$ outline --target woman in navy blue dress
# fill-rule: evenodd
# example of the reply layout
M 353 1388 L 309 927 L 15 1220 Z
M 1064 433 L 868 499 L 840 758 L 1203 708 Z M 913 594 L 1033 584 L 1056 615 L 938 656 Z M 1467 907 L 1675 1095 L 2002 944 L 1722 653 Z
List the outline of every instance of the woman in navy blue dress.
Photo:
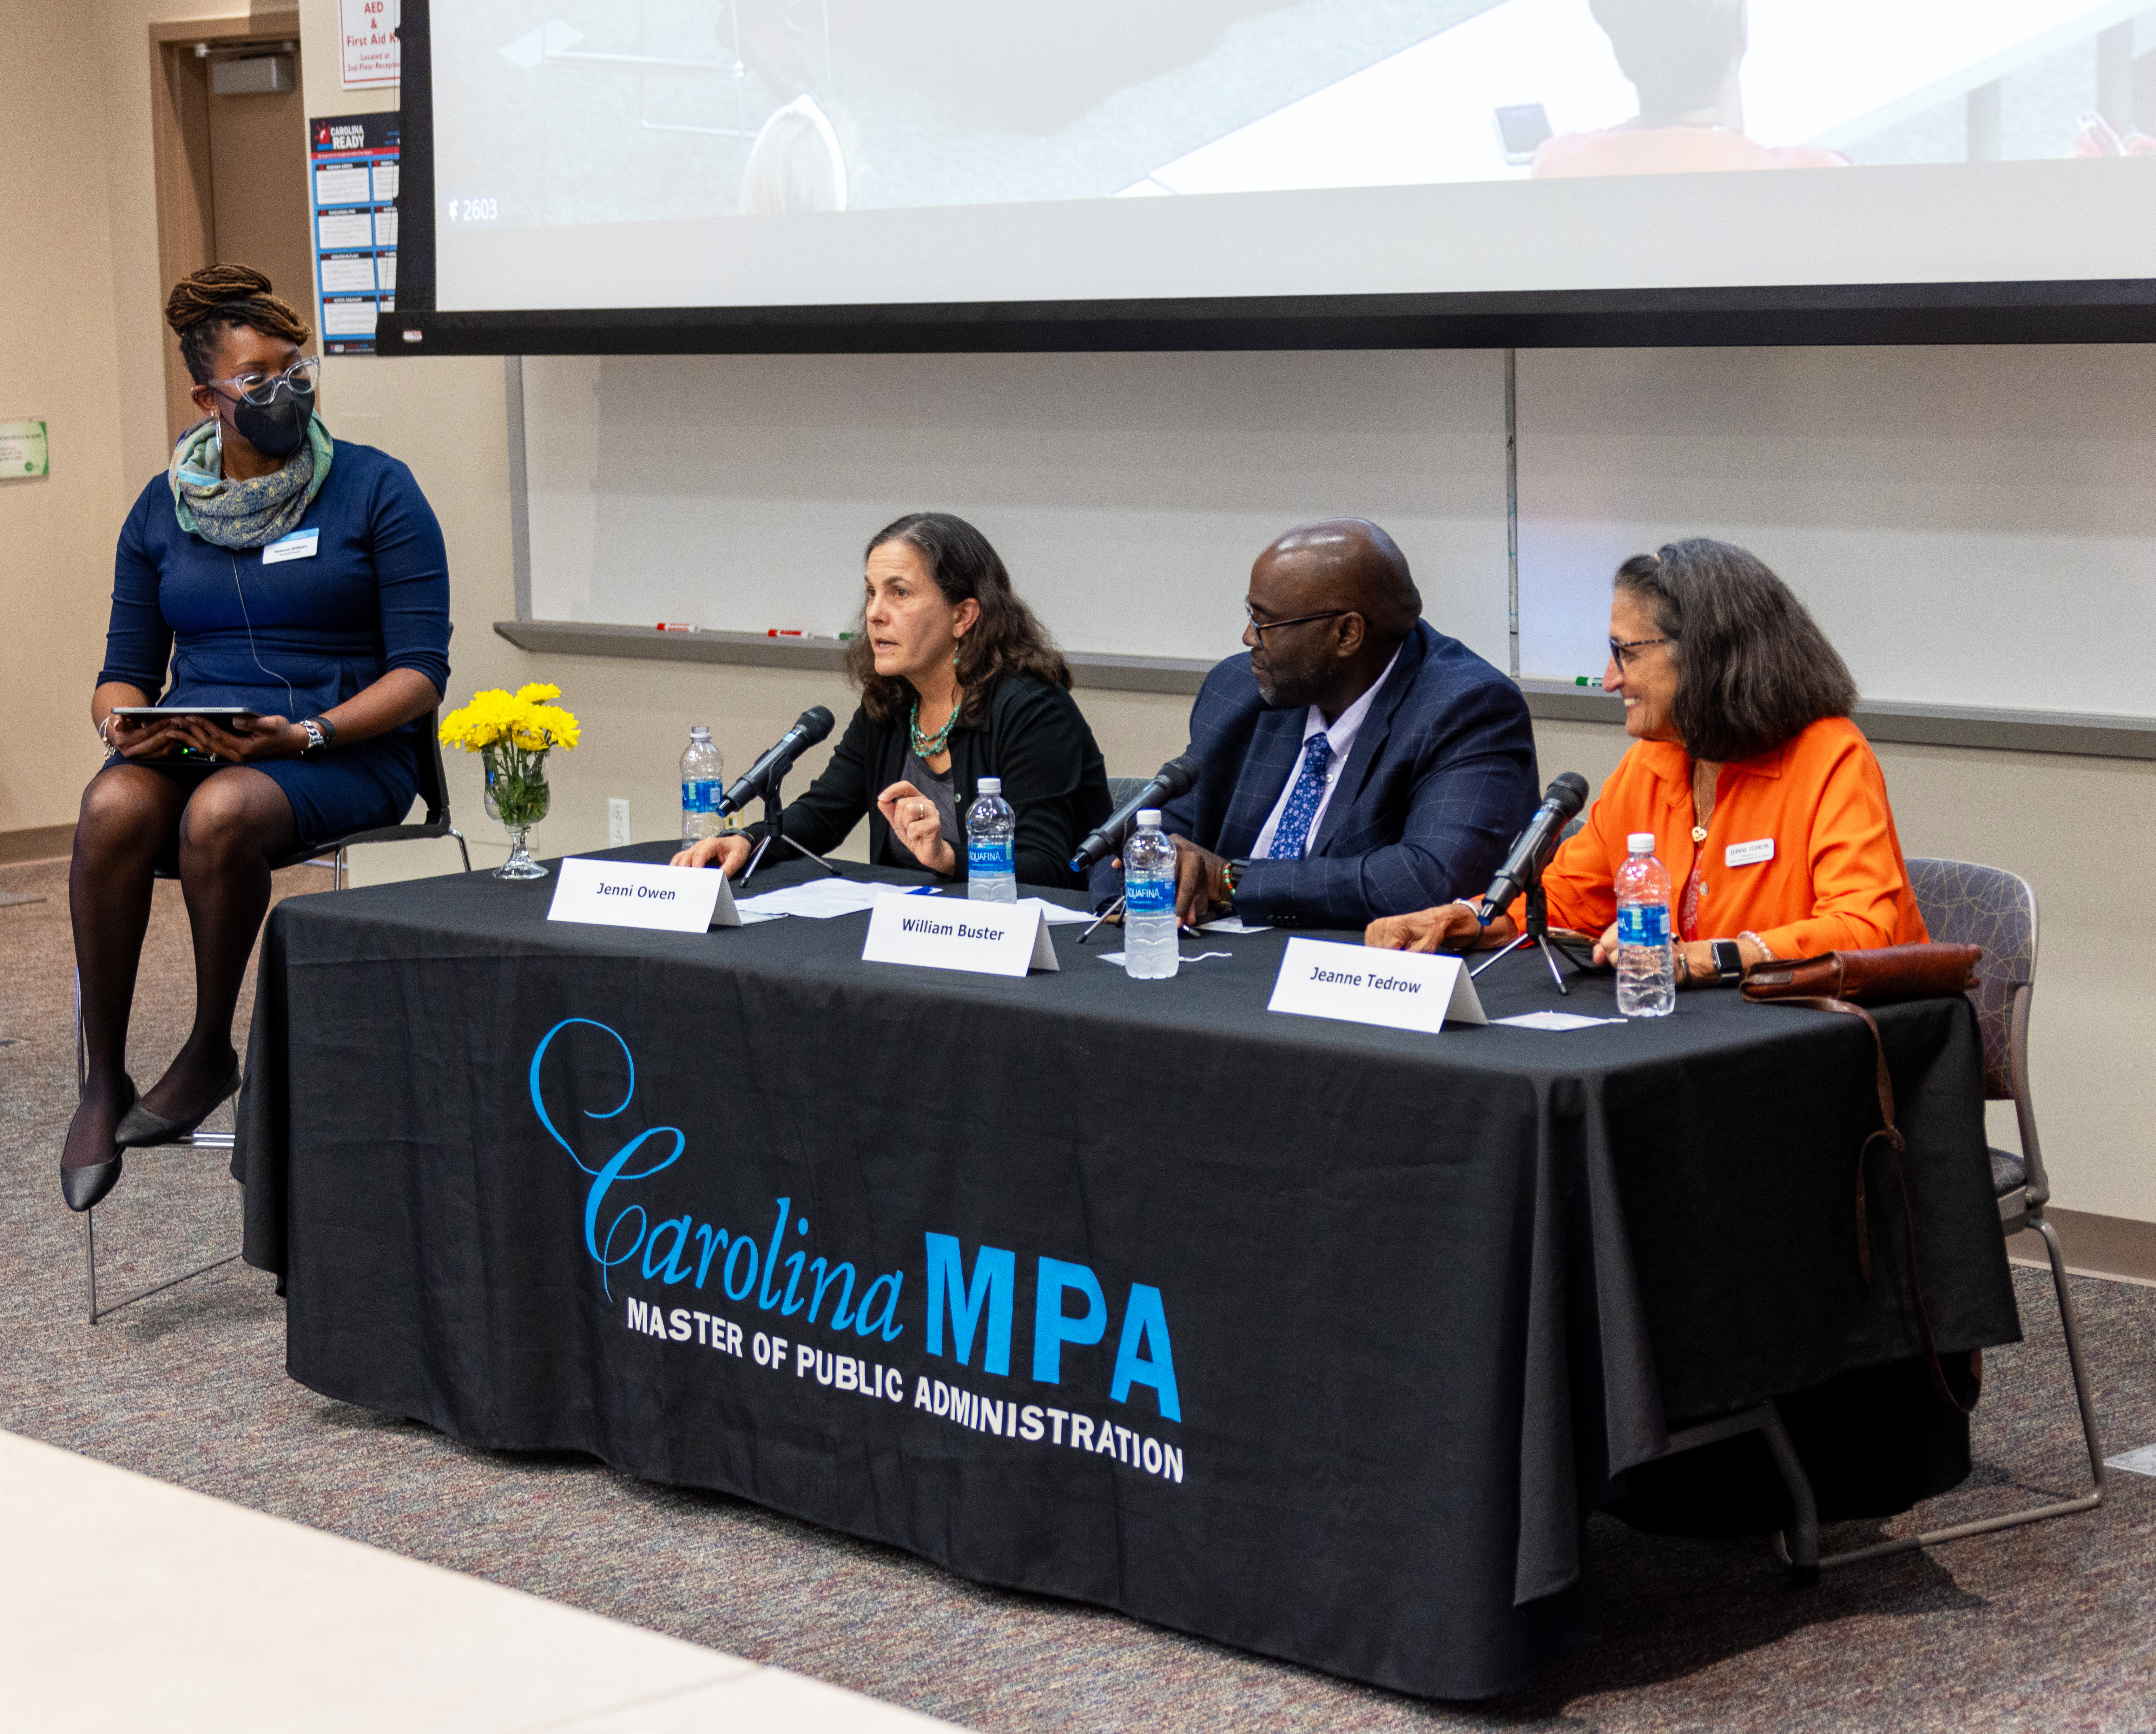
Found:
M 247 960 L 270 896 L 270 862 L 296 849 L 403 819 L 414 799 L 421 732 L 447 686 L 449 624 L 445 548 L 436 519 L 406 466 L 376 450 L 333 442 L 313 414 L 315 361 L 300 352 L 312 331 L 258 271 L 228 264 L 196 273 L 177 286 L 167 306 L 205 419 L 179 440 L 168 471 L 146 487 L 121 527 L 106 657 L 91 700 L 93 719 L 111 755 L 85 790 L 76 831 L 69 887 L 86 1053 L 87 1082 L 62 1155 L 63 1192 L 71 1209 L 88 1210 L 118 1181 L 123 1147 L 154 1144 L 189 1131 L 239 1086 L 231 1023 Z M 177 866 L 190 920 L 196 963 L 197 1012 L 192 1033 L 162 1077 L 139 1097 L 124 1068 L 126 1031 L 156 866 Z M 135 722 L 113 712 L 161 701 L 167 706 L 241 706 L 257 714 L 252 723 Z

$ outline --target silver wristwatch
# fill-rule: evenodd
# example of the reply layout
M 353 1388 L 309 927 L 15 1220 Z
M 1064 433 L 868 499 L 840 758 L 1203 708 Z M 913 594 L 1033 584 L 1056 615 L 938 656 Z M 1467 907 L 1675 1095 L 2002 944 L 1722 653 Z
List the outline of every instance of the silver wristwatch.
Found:
M 302 749 L 301 756 L 305 756 L 325 747 L 327 738 L 320 723 L 313 718 L 301 721 L 300 726 L 309 738 L 307 746 Z

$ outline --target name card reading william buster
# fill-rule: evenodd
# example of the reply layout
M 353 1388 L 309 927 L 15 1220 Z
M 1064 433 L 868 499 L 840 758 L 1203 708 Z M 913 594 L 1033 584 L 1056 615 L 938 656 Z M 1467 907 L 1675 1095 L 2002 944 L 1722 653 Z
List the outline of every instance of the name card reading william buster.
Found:
M 700 934 L 712 927 L 742 926 L 726 875 L 719 870 L 572 857 L 562 861 L 548 918 L 552 920 Z
M 1296 937 L 1288 940 L 1268 1010 L 1435 1033 L 1447 1019 L 1479 1025 L 1488 1021 L 1460 957 L 1391 951 Z
M 1038 898 L 1005 903 L 891 894 L 880 897 L 873 909 L 862 960 L 1022 977 L 1031 969 L 1055 971 L 1060 970 L 1050 935 L 1045 907 Z

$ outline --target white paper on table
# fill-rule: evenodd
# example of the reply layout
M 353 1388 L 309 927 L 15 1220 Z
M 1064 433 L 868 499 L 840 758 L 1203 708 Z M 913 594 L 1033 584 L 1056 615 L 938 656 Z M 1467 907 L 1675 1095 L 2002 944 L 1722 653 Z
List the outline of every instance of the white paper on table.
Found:
M 1084 910 L 1072 909 L 1035 898 L 1022 900 L 1039 905 L 1046 921 L 1051 925 L 1091 923 L 1096 918 Z
M 895 893 L 904 894 L 916 888 L 891 884 L 825 877 L 743 898 L 737 907 L 745 913 L 758 911 L 813 918 L 828 918 L 872 909 L 880 897 Z
M 1233 935 L 1258 934 L 1270 930 L 1268 926 L 1247 924 L 1235 917 L 1226 917 L 1199 924 L 1199 930 L 1205 933 Z
M 1549 1032 L 1564 1032 L 1601 1025 L 1622 1023 L 1627 1021 L 1621 1017 L 1602 1017 L 1548 1010 L 1540 1011 L 1496 1018 L 1491 1021 L 1493 1024 Z

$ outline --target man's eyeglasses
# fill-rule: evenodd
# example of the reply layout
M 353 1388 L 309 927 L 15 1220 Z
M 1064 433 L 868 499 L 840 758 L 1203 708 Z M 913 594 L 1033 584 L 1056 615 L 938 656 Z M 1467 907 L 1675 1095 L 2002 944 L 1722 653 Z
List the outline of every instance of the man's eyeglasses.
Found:
M 1348 610 L 1332 610 L 1280 620 L 1260 621 L 1249 605 L 1245 603 L 1245 612 L 1250 628 L 1262 646 L 1265 632 L 1315 620 L 1337 617 L 1355 611 Z
M 314 394 L 320 363 L 319 357 L 303 357 L 280 374 L 252 371 L 228 379 L 204 381 L 206 386 L 229 386 L 244 401 L 259 407 L 267 407 L 274 401 L 279 386 L 287 387 L 295 396 L 308 399 Z
M 1663 636 L 1620 642 L 1613 638 L 1608 641 L 1610 656 L 1620 671 L 1629 666 L 1630 661 L 1629 653 L 1640 648 L 1671 642 L 1669 638 Z

